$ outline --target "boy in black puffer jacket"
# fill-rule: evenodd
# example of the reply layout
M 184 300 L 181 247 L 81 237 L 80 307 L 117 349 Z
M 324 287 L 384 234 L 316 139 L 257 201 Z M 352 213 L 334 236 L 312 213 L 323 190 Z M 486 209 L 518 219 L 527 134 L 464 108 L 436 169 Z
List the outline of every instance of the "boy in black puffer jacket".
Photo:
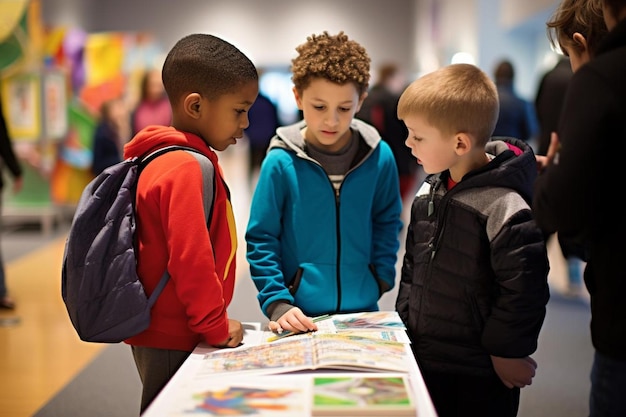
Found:
M 407 126 L 409 133 L 406 143 L 428 176 L 413 201 L 396 307 L 407 328 L 415 355 L 439 417 L 470 416 L 512 417 L 517 415 L 521 387 L 531 384 L 537 364 L 529 355 L 535 352 L 549 297 L 547 278 L 549 266 L 543 234 L 534 221 L 530 206 L 532 187 L 537 174 L 536 158 L 530 146 L 521 140 L 501 137 L 490 139 L 498 116 L 498 97 L 496 87 L 485 73 L 473 65 L 458 64 L 448 66 L 424 76 L 412 83 L 401 96 L 397 113 Z

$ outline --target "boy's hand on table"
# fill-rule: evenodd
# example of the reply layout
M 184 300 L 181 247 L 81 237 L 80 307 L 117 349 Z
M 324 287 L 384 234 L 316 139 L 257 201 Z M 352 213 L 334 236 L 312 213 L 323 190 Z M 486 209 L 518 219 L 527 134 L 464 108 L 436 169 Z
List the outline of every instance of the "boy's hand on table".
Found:
M 296 333 L 312 331 L 317 331 L 318 328 L 311 318 L 305 315 L 300 308 L 294 307 L 281 316 L 277 321 L 270 321 L 268 324 L 268 328 L 275 333 L 280 334 L 284 331 L 288 331 Z
M 215 347 L 224 348 L 230 347 L 231 348 L 240 346 L 243 340 L 244 332 L 243 326 L 241 322 L 237 320 L 229 319 L 229 338 L 221 343 L 215 345 Z

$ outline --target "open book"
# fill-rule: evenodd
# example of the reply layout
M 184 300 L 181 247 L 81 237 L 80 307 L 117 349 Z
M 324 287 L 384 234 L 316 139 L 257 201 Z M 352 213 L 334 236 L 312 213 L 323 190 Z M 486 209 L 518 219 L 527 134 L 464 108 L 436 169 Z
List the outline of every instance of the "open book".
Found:
M 202 368 L 204 372 L 214 373 L 252 371 L 259 373 L 283 373 L 301 370 L 330 369 L 387 372 L 407 372 L 406 364 L 410 362 L 408 350 L 402 342 L 383 340 L 379 338 L 348 332 L 338 333 L 308 333 L 286 338 L 273 342 L 230 350 L 224 349 L 208 353 L 204 356 Z
M 356 313 L 336 314 L 330 317 L 337 331 L 350 330 L 404 330 L 406 329 L 397 312 L 395 311 L 377 311 L 373 312 L 364 312 Z
M 406 329 L 397 312 L 393 311 L 375 311 L 371 312 L 349 313 L 319 316 L 312 319 L 318 326 L 318 333 L 334 333 L 351 332 L 352 335 L 359 334 L 375 338 L 381 338 L 386 340 L 405 341 L 405 343 L 409 343 L 408 337 L 405 332 Z M 274 342 L 280 339 L 300 334 L 288 331 L 278 334 L 268 330 L 265 340 L 269 342 Z

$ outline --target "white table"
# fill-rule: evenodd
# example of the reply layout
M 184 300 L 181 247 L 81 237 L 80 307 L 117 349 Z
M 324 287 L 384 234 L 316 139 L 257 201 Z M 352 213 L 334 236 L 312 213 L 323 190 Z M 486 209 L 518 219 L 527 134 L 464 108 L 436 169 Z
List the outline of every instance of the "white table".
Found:
M 251 372 L 223 374 L 210 374 L 202 369 L 204 356 L 217 349 L 201 344 L 193 352 L 141 417 L 163 417 L 186 416 L 185 409 L 189 403 L 192 390 L 202 390 L 202 384 L 214 384 L 216 380 L 233 379 L 240 381 L 248 381 L 252 378 L 258 378 L 258 376 Z M 410 345 L 405 344 L 408 353 L 407 357 L 411 358 L 406 369 L 413 388 L 415 403 L 418 417 L 437 417 L 417 364 L 411 352 Z M 261 331 L 259 323 L 246 323 L 243 346 L 266 343 L 267 332 Z M 335 371 L 321 370 L 313 371 L 300 371 L 293 373 L 283 373 L 264 376 L 260 379 L 266 378 L 281 379 L 284 384 L 286 378 L 291 378 L 297 382 L 297 378 L 313 374 L 317 375 Z M 361 375 L 367 374 L 380 375 L 380 372 L 352 372 Z M 284 415 L 270 410 L 267 415 Z M 299 417 L 290 412 L 289 417 Z M 254 414 L 258 417 L 262 417 L 266 414 Z M 309 413 L 303 412 L 302 416 L 309 416 Z M 341 370 L 342 374 L 347 373 Z

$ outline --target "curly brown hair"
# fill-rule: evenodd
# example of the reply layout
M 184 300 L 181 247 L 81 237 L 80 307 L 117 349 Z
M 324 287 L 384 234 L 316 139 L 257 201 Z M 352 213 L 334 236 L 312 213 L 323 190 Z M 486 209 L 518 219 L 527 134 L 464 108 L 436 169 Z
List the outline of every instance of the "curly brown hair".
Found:
M 349 39 L 343 31 L 334 36 L 325 31 L 321 34 L 307 37 L 307 41 L 296 48 L 298 56 L 292 60 L 292 80 L 296 89 L 300 93 L 307 88 L 313 78 L 323 78 L 340 85 L 352 82 L 356 86 L 359 96 L 368 90 L 370 75 L 370 59 L 364 47 L 355 41 Z

